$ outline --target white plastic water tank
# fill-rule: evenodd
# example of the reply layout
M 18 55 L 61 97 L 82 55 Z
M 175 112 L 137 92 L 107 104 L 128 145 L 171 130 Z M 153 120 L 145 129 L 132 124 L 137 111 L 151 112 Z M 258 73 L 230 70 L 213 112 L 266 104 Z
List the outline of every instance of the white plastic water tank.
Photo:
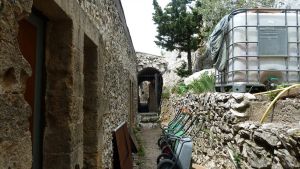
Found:
M 269 77 L 277 77 L 284 83 L 295 83 L 300 81 L 300 70 L 299 51 L 300 27 L 300 12 L 295 12 L 298 10 L 278 11 L 271 11 L 265 10 L 260 12 L 245 11 L 233 15 L 229 21 L 228 33 L 225 37 L 226 41 L 228 60 L 226 69 L 223 75 L 218 77 L 216 84 L 221 83 L 221 77 L 226 80 L 222 85 L 239 83 L 262 84 Z M 217 76 L 222 72 L 216 72 Z

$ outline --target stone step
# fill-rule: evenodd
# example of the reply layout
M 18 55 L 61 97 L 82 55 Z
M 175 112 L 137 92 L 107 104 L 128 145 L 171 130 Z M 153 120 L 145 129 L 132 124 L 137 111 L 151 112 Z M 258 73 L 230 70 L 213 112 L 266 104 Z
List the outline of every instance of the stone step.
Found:
M 157 123 L 159 119 L 159 116 L 155 115 L 157 116 L 141 116 L 141 123 Z
M 156 112 L 148 112 L 146 113 L 139 113 L 139 115 L 144 116 L 158 116 L 158 113 Z
M 142 128 L 146 129 L 155 128 L 159 126 L 158 123 L 139 123 L 139 126 Z

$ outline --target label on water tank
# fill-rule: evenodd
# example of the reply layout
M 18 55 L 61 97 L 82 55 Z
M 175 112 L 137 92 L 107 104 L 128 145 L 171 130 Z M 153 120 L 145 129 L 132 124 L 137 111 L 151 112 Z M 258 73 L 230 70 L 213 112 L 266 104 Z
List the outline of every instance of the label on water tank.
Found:
M 288 48 L 287 27 L 282 26 L 282 27 L 267 26 L 265 27 L 258 27 L 258 55 L 263 56 L 286 56 Z

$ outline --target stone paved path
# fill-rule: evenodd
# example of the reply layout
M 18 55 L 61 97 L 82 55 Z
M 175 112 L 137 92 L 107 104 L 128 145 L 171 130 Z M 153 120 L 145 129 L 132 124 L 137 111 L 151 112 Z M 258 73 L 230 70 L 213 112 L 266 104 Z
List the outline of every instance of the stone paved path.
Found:
M 160 154 L 160 151 L 157 145 L 157 141 L 161 133 L 161 129 L 158 127 L 159 128 L 146 129 L 142 129 L 141 133 L 141 137 L 145 150 L 145 156 L 143 159 L 144 164 L 142 165 L 143 169 L 155 169 L 157 168 L 156 161 L 157 156 Z

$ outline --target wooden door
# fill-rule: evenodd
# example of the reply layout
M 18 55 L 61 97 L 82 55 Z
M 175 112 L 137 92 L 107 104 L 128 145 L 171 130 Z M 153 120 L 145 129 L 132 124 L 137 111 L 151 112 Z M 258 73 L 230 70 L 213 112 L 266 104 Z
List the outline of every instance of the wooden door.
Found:
M 45 88 L 44 53 L 44 23 L 45 23 L 43 18 L 33 13 L 27 18 L 19 21 L 19 27 L 18 40 L 20 49 L 23 56 L 29 63 L 31 67 L 32 71 L 32 76 L 28 78 L 26 84 L 26 88 L 24 96 L 25 100 L 28 102 L 32 109 L 32 115 L 29 119 L 32 145 L 33 162 L 32 169 L 38 169 L 42 168 L 43 146 L 44 115 L 45 102 L 44 99 Z

